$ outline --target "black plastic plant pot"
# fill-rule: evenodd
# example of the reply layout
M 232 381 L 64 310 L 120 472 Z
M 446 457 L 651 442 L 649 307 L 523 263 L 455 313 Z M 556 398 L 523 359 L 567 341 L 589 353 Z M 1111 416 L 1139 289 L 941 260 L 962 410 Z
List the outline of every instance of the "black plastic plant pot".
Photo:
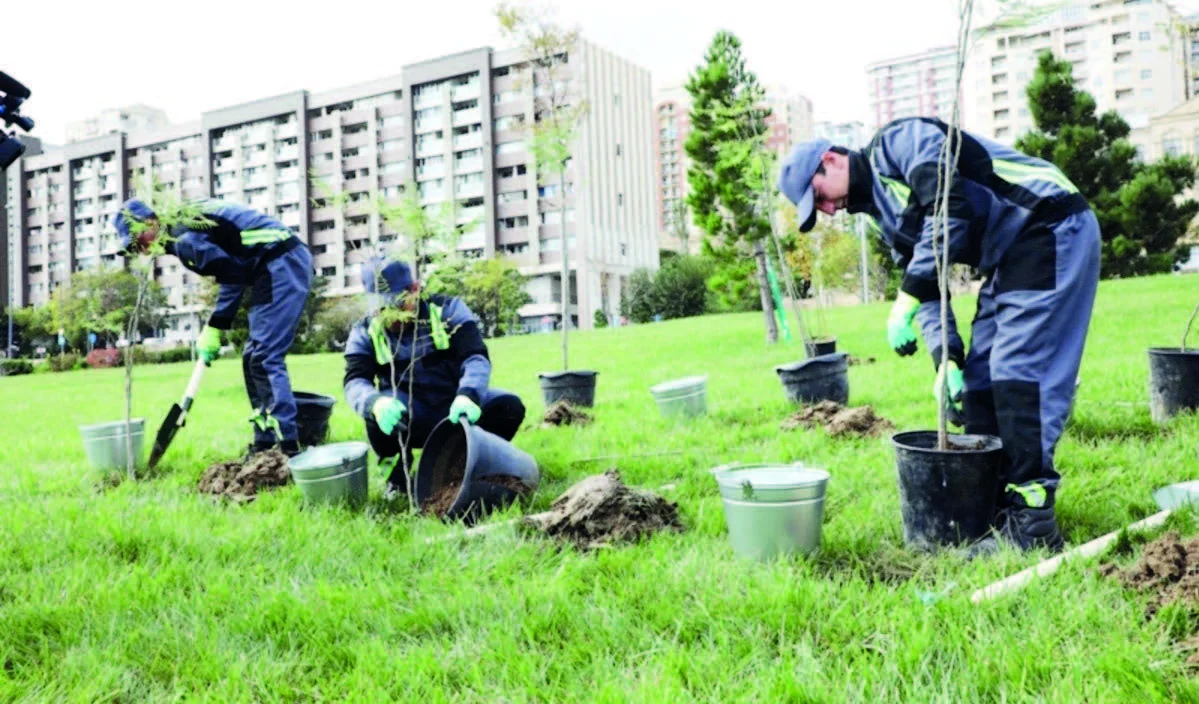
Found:
M 1148 352 L 1149 358 L 1149 397 L 1151 416 L 1155 422 L 1162 423 L 1179 413 L 1185 411 L 1193 411 L 1199 408 L 1199 349 L 1163 348 L 1150 348 Z
M 836 353 L 836 337 L 826 337 L 824 338 L 815 339 L 805 342 L 805 346 L 808 356 L 813 357 Z
M 502 438 L 462 419 L 456 423 L 443 419 L 434 429 L 426 441 L 418 463 L 415 484 L 416 503 L 421 506 L 441 492 L 449 484 L 460 483 L 455 499 L 443 515 L 443 520 L 450 521 L 460 520 L 469 525 L 493 510 L 501 509 L 518 500 L 522 495 L 511 487 L 487 481 L 489 477 L 505 476 L 517 479 L 527 488 L 528 495 L 537 489 L 540 479 L 539 469 L 534 458 Z
M 940 547 L 960 545 L 977 541 L 989 533 L 996 509 L 1002 466 L 1002 441 L 996 436 L 957 434 L 948 437 L 952 449 L 938 450 L 936 431 L 912 431 L 895 434 L 891 439 L 895 450 L 901 511 L 905 544 L 911 549 L 929 553 Z
M 557 402 L 563 400 L 577 407 L 590 407 L 594 405 L 596 383 L 598 372 L 589 370 L 572 370 L 570 371 L 540 373 L 539 377 L 544 403 L 547 408 Z
M 849 400 L 848 355 L 844 353 L 831 353 L 796 362 L 775 367 L 789 401 L 802 405 L 827 400 L 845 405 Z
M 328 435 L 329 421 L 335 401 L 333 397 L 311 392 L 294 391 L 293 395 L 296 399 L 298 435 L 299 443 L 304 446 L 316 446 L 324 443 Z

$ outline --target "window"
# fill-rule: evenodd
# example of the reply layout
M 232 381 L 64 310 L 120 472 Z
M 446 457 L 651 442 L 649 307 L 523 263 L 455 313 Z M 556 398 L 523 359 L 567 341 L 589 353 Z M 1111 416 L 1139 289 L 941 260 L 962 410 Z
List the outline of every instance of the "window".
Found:
M 619 206 L 623 206 L 624 201 L 623 200 L 623 193 L 618 192 L 617 195 L 617 205 Z
M 336 266 L 328 266 L 321 269 L 321 275 L 325 277 L 332 277 L 336 275 Z
M 623 242 L 619 244 L 620 252 L 620 256 L 627 256 L 627 244 Z
M 1140 75 L 1141 79 L 1150 79 L 1152 75 L 1151 68 L 1142 70 Z
M 1138 37 L 1140 41 L 1147 41 L 1151 40 L 1151 32 L 1147 31 L 1141 31 Z
M 614 107 L 619 107 L 620 105 L 620 95 L 616 93 L 613 97 L 613 103 Z
M 620 143 L 617 143 L 615 149 L 615 155 L 618 157 L 622 155 L 622 147 Z
M 525 147 L 523 141 L 516 141 L 503 143 L 496 146 L 496 155 L 502 154 L 518 153 L 523 151 Z
M 1163 139 L 1162 148 L 1164 154 L 1171 156 L 1176 156 L 1180 155 L 1182 151 L 1181 144 L 1181 139 L 1174 137 Z

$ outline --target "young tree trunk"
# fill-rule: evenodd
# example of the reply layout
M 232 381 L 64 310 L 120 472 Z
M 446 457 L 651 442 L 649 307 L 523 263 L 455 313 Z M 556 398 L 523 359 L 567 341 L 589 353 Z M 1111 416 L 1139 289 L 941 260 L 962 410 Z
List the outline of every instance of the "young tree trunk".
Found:
M 771 295 L 767 273 L 766 258 L 764 246 L 760 241 L 754 243 L 755 258 L 757 266 L 757 274 L 759 290 L 766 326 L 766 339 L 768 344 L 775 344 L 778 340 L 778 329 L 773 299 Z
M 562 355 L 563 371 L 569 371 L 568 358 L 568 331 L 570 319 L 569 312 L 570 296 L 569 255 L 565 213 L 566 209 L 565 176 L 564 164 L 559 175 L 559 191 L 560 205 L 559 209 L 561 233 L 562 254 L 561 261 L 562 289 Z

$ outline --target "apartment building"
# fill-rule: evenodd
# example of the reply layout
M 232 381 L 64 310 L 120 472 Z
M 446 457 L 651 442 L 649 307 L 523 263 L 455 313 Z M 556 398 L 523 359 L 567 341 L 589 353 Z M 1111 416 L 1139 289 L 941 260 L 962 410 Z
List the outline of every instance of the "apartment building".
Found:
M 824 121 L 815 123 L 814 128 L 815 137 L 827 139 L 834 144 L 856 150 L 864 148 L 873 137 L 873 132 L 868 132 L 862 122 L 856 121 L 837 123 Z
M 123 107 L 105 109 L 88 118 L 68 122 L 66 126 L 66 142 L 72 143 L 111 133 L 151 130 L 166 127 L 169 123 L 166 113 L 160 109 L 141 104 Z
M 657 204 L 657 225 L 660 245 L 663 250 L 697 253 L 702 245 L 703 232 L 692 221 L 686 204 L 688 159 L 684 147 L 691 125 L 690 121 L 691 99 L 684 86 L 676 85 L 659 90 L 655 97 L 655 153 Z M 795 143 L 812 137 L 815 129 L 812 102 L 804 96 L 792 93 L 782 86 L 767 86 L 763 107 L 770 107 L 771 113 L 767 120 L 767 146 L 782 157 Z
M 1148 125 L 1150 117 L 1169 111 L 1190 95 L 1189 49 L 1199 44 L 1189 36 L 1175 10 L 1164 0 L 1099 0 L 1062 7 L 1035 24 L 1017 28 L 984 27 L 980 29 L 963 73 L 964 128 L 1009 144 L 1034 126 L 1027 104 L 1026 88 L 1035 71 L 1039 54 L 1047 49 L 1071 62 L 1076 85 L 1094 96 L 1099 114 L 1114 109 L 1135 129 Z M 1199 61 L 1199 49 L 1195 50 L 1195 61 Z
M 371 205 L 379 197 L 394 201 L 409 182 L 429 209 L 452 201 L 459 223 L 478 223 L 458 244 L 466 257 L 506 256 L 522 269 L 533 301 L 520 311 L 529 329 L 561 325 L 562 250 L 569 254 L 571 325 L 590 328 L 597 309 L 618 318 L 620 294 L 633 269 L 658 266 L 652 154 L 652 96 L 649 72 L 588 42 L 580 42 L 561 77 L 571 98 L 587 106 L 561 195 L 556 183 L 541 183 L 525 140 L 534 116 L 534 98 L 549 89 L 544 74 L 534 75 L 520 50 L 477 49 L 403 67 L 398 75 L 319 93 L 298 91 L 204 113 L 198 122 L 159 129 L 102 135 L 24 158 L 8 170 L 9 191 L 16 198 L 8 230 L 15 243 L 7 267 L 14 279 L 14 304 L 40 304 L 76 270 L 121 264 L 114 239 L 104 234 L 111 215 L 135 188 L 134 180 L 142 168 L 185 198 L 215 196 L 275 214 L 311 246 L 317 273 L 329 278 L 331 295 L 361 293 L 359 266 L 376 246 L 388 247 L 397 237 Z M 190 338 L 197 320 L 196 279 L 171 256 L 156 262 L 155 275 L 167 290 L 173 310 L 168 336 Z M 331 193 L 347 194 L 344 202 L 330 198 Z
M 954 96 L 955 60 L 955 47 L 950 46 L 934 48 L 923 52 L 880 61 L 869 64 L 866 69 L 870 107 L 869 128 L 871 133 L 894 119 L 917 116 L 939 117 L 948 120 L 951 114 Z

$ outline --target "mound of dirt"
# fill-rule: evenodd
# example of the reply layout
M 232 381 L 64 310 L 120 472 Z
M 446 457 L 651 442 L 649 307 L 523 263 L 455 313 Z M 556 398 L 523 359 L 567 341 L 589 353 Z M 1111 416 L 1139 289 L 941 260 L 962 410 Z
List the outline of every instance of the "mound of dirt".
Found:
M 886 419 L 876 415 L 871 406 L 855 407 L 844 407 L 833 401 L 822 401 L 803 408 L 780 423 L 781 429 L 790 431 L 801 427 L 811 429 L 818 426 L 824 427 L 830 436 L 852 435 L 861 436 L 875 436 L 894 429 L 894 425 Z
M 203 493 L 218 495 L 240 503 L 254 501 L 259 489 L 286 485 L 291 482 L 291 475 L 287 465 L 288 457 L 276 448 L 266 451 L 257 453 L 246 463 L 235 461 L 213 463 L 205 470 L 198 483 L 198 490 Z
M 1100 568 L 1102 575 L 1118 579 L 1123 586 L 1143 593 L 1150 592 L 1151 596 L 1145 617 L 1151 617 L 1164 606 L 1180 600 L 1189 605 L 1199 604 L 1199 538 L 1193 538 L 1184 542 L 1176 531 L 1170 531 L 1145 546 L 1141 558 L 1126 570 L 1120 570 L 1116 565 L 1109 563 Z
M 628 487 L 623 483 L 617 470 L 611 469 L 601 474 L 587 477 L 572 486 L 554 501 L 546 514 L 526 517 L 524 522 L 552 537 L 569 542 L 584 550 L 607 546 L 622 542 L 632 542 L 661 531 L 674 531 L 681 532 L 684 528 L 678 517 L 677 505 L 652 492 Z
M 560 400 L 551 405 L 547 410 L 543 419 L 543 427 L 567 425 L 575 425 L 584 426 L 590 423 L 592 419 L 590 415 L 574 408 L 570 403 L 564 400 Z

